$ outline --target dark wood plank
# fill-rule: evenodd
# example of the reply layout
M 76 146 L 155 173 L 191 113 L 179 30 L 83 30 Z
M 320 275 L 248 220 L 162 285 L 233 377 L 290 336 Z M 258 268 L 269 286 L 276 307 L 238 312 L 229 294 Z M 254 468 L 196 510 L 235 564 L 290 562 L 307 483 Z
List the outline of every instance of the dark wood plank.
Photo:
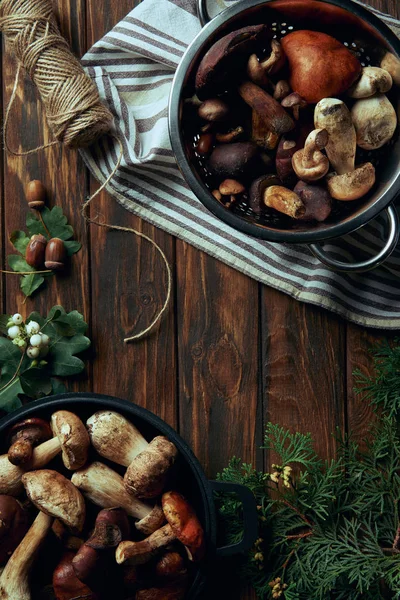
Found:
M 85 315 L 86 319 L 90 318 L 88 248 L 84 224 L 79 215 L 78 208 L 86 192 L 86 178 L 83 163 L 76 151 L 68 151 L 60 146 L 56 146 L 27 157 L 4 156 L 6 174 L 4 224 L 6 254 L 13 253 L 13 248 L 7 238 L 14 229 L 24 228 L 26 216 L 29 210 L 25 199 L 24 188 L 31 179 L 41 179 L 48 190 L 48 206 L 60 205 L 74 227 L 77 239 L 83 243 L 83 250 L 72 258 L 70 271 L 66 274 L 51 278 L 46 289 L 22 304 L 23 296 L 19 289 L 19 277 L 11 275 L 6 277 L 6 310 L 11 313 L 17 311 L 28 315 L 33 309 L 45 313 L 53 304 L 60 303 L 68 310 L 77 309 Z M 9 131 L 11 148 L 25 150 L 52 140 L 44 118 L 44 112 L 36 91 L 30 80 L 24 76 L 20 82 L 16 101 L 12 109 Z M 60 19 L 61 30 L 72 44 L 73 49 L 78 55 L 83 52 L 85 45 L 85 1 L 60 0 L 54 4 Z M 13 86 L 16 66 L 15 61 L 6 51 L 3 55 L 3 102 L 6 107 Z M 71 389 L 88 389 L 89 382 L 83 378 L 70 384 Z
M 337 317 L 328 312 L 313 306 L 298 302 L 278 291 L 264 287 L 262 291 L 262 359 L 264 390 L 264 410 L 265 420 L 280 424 L 294 431 L 305 433 L 310 432 L 315 440 L 315 448 L 322 457 L 331 457 L 335 449 L 335 441 L 332 434 L 337 426 L 344 431 L 345 389 L 345 367 L 344 338 L 345 328 L 344 323 Z M 268 457 L 268 467 L 273 460 Z
M 160 256 L 148 242 L 130 234 L 119 232 L 110 232 L 91 225 L 91 256 L 93 335 L 96 342 L 96 358 L 93 368 L 93 390 L 129 399 L 153 411 L 173 426 L 177 426 L 176 369 L 174 301 L 172 297 L 168 312 L 151 335 L 142 341 L 126 344 L 122 341 L 126 335 L 135 333 L 147 326 L 164 302 L 166 291 L 166 276 L 164 264 Z M 120 207 L 115 199 L 103 192 L 94 202 L 92 214 L 100 213 L 106 222 L 134 228 L 142 231 L 160 245 L 173 268 L 174 262 L 174 238 L 145 223 Z M 95 42 L 129 12 L 135 4 L 129 0 L 116 3 L 103 1 L 101 11 L 98 4 L 88 3 L 87 10 L 89 46 Z M 92 177 L 90 189 L 92 193 L 99 185 Z

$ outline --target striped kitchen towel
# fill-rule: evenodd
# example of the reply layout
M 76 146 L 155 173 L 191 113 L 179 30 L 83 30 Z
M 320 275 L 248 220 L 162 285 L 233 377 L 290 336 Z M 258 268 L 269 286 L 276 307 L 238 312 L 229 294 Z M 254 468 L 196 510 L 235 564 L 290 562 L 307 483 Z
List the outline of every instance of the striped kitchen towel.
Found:
M 400 327 L 400 250 L 383 267 L 365 274 L 339 274 L 326 269 L 310 252 L 306 246 L 278 244 L 253 239 L 227 226 L 215 218 L 190 191 L 176 165 L 169 140 L 167 118 L 168 97 L 174 72 L 186 48 L 201 29 L 197 16 L 195 0 L 145 0 L 89 50 L 83 59 L 84 66 L 97 85 L 101 96 L 114 114 L 116 131 L 123 144 L 123 158 L 118 171 L 107 186 L 108 191 L 129 211 L 263 283 L 289 294 L 298 300 L 324 307 L 354 322 L 375 328 L 396 329 Z M 382 247 L 386 227 L 384 217 L 380 217 L 362 229 L 337 241 L 326 243 L 323 247 L 341 260 L 351 260 L 356 254 L 373 255 Z M 104 182 L 115 166 L 120 150 L 114 138 L 105 137 L 96 145 L 82 151 L 85 162 L 98 181 Z M 374 12 L 400 35 L 400 23 L 391 17 Z M 221 0 L 214 0 L 213 13 L 222 9 Z

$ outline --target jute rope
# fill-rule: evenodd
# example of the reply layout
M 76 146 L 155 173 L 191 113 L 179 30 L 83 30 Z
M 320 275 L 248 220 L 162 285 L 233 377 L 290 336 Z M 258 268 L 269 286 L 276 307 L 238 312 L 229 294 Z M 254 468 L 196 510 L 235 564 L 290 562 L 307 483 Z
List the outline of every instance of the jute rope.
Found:
M 16 156 L 25 156 L 59 143 L 74 148 L 81 148 L 92 144 L 105 134 L 110 133 L 113 121 L 113 115 L 101 101 L 96 87 L 91 79 L 85 73 L 81 64 L 72 53 L 66 40 L 61 36 L 53 13 L 51 0 L 0 0 L 0 29 L 3 33 L 10 48 L 19 62 L 13 88 L 6 111 L 4 126 L 4 143 L 8 152 Z M 10 114 L 16 95 L 20 73 L 22 66 L 26 69 L 37 88 L 45 109 L 48 124 L 55 138 L 52 142 L 27 151 L 16 152 L 8 144 L 8 129 Z M 125 338 L 125 342 L 140 339 L 150 332 L 163 315 L 169 303 L 172 285 L 171 269 L 163 251 L 152 239 L 137 230 L 100 222 L 89 216 L 89 206 L 92 201 L 110 182 L 117 172 L 122 160 L 123 152 L 122 144 L 119 139 L 120 155 L 115 167 L 101 187 L 83 204 L 82 213 L 86 221 L 107 229 L 131 232 L 149 242 L 160 254 L 167 270 L 167 294 L 164 304 L 148 327 L 133 336 Z

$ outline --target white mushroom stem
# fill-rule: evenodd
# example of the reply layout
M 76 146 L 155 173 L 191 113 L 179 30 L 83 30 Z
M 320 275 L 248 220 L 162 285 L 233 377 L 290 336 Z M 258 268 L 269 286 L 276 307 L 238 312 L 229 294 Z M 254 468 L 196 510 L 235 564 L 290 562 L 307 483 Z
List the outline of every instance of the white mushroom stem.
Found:
M 53 438 L 36 447 L 33 451 L 33 455 L 31 463 L 22 468 L 14 465 L 8 460 L 8 454 L 0 455 L 0 494 L 5 494 L 14 496 L 18 496 L 23 490 L 22 477 L 26 471 L 40 469 L 46 465 L 54 458 L 58 455 L 61 450 L 61 446 L 58 438 Z
M 314 119 L 315 129 L 326 129 L 330 138 L 325 149 L 330 162 L 337 174 L 341 175 L 350 172 L 354 171 L 355 166 L 356 146 L 356 132 L 352 120 L 351 113 L 345 104 L 341 100 L 333 98 L 325 98 L 318 103 L 315 109 Z
M 144 503 L 134 496 L 126 491 L 123 479 L 120 475 L 104 464 L 99 462 L 94 462 L 88 467 L 75 472 L 72 478 L 72 482 L 93 503 L 103 508 L 119 507 L 124 509 L 128 515 L 140 520 L 136 525 L 139 530 L 150 533 L 158 529 L 164 518 L 161 508 Z
M 117 412 L 104 410 L 96 413 L 89 418 L 87 422 L 87 427 L 92 444 L 97 452 L 102 456 L 116 463 L 126 467 L 144 450 L 148 447 L 148 443 L 138 429 L 129 421 Z
M 375 96 L 358 100 L 354 105 L 352 109 L 351 114 L 357 137 L 357 145 L 366 150 L 376 150 L 380 148 L 392 138 L 396 130 L 397 124 L 397 115 L 393 106 L 387 97 L 383 94 L 377 94 Z
M 40 548 L 45 539 L 54 519 L 40 511 L 33 524 L 20 544 L 15 550 L 4 569 L 0 579 L 0 596 L 1 600 L 31 600 L 29 581 L 30 570 Z
M 116 562 L 121 565 L 127 561 L 132 565 L 144 564 L 152 558 L 157 550 L 166 546 L 177 539 L 176 535 L 173 531 L 170 524 L 167 524 L 157 530 L 144 540 L 136 542 L 132 541 L 124 541 L 119 544 L 116 550 Z
M 321 149 L 325 148 L 328 142 L 329 138 L 328 133 L 326 129 L 317 129 L 312 131 L 307 138 L 302 156 L 302 163 L 304 167 L 309 168 L 313 166 L 322 159 L 325 158 L 320 151 Z

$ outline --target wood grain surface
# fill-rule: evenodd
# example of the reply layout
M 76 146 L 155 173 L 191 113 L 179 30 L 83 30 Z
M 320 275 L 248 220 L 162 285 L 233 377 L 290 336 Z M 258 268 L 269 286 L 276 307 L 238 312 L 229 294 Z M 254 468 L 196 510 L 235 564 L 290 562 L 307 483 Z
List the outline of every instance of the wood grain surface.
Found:
M 3 268 L 12 249 L 8 237 L 12 230 L 24 227 L 27 211 L 23 190 L 29 179 L 41 179 L 47 187 L 49 206 L 61 204 L 83 245 L 82 251 L 73 258 L 70 273 L 51 280 L 45 290 L 23 304 L 17 277 L 2 275 L 1 282 L 3 311 L 28 313 L 33 309 L 43 311 L 59 302 L 68 310 L 79 309 L 89 323 L 93 349 L 86 375 L 70 385 L 73 390 L 89 390 L 122 397 L 152 410 L 177 429 L 192 447 L 210 477 L 214 477 L 233 454 L 266 467 L 273 461 L 260 450 L 264 425 L 268 419 L 299 431 L 313 433 L 318 451 L 325 457 L 331 456 L 336 448 L 332 433 L 336 427 L 350 431 L 361 440 L 373 416 L 353 391 L 352 371 L 357 365 L 365 372 L 372 370 L 368 348 L 373 341 L 385 337 L 381 332 L 366 331 L 318 308 L 299 303 L 284 294 L 261 285 L 185 243 L 153 227 L 123 210 L 112 197 L 103 192 L 92 205 L 92 216 L 99 213 L 104 220 L 138 229 L 154 239 L 164 251 L 173 268 L 173 295 L 167 314 L 149 338 L 127 346 L 122 340 L 148 324 L 163 302 L 166 291 L 165 271 L 159 257 L 147 241 L 122 232 L 109 232 L 94 226 L 87 229 L 80 214 L 80 207 L 87 194 L 97 189 L 98 183 L 90 177 L 77 153 L 57 146 L 29 157 L 10 157 L 2 152 L 0 217 L 3 236 L 0 249 Z M 136 5 L 134 0 L 56 0 L 55 4 L 63 33 L 79 56 Z M 10 124 L 10 143 L 14 149 L 26 149 L 47 142 L 50 137 L 33 85 L 27 78 L 21 78 Z M 220 580 L 213 598 L 250 599 L 253 593 L 239 588 L 230 568 L 225 565 L 220 568 L 227 578 Z M 15 61 L 4 51 L 1 64 L 3 88 L 1 107 L 3 114 L 14 82 Z M 369 4 L 400 18 L 400 4 L 395 0 L 369 0 Z

